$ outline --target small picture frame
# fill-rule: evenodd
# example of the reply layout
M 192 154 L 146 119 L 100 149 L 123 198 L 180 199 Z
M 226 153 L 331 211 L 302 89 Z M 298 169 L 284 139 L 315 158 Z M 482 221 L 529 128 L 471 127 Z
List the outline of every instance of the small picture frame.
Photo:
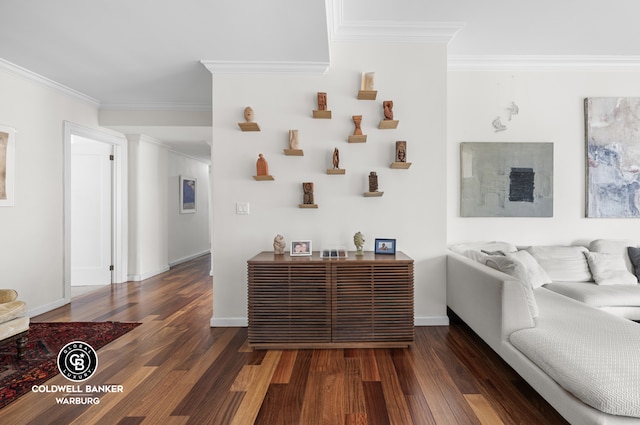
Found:
M 193 178 L 180 175 L 180 213 L 196 213 L 196 190 L 197 180 Z
M 290 255 L 293 256 L 312 256 L 312 240 L 297 240 L 291 242 Z
M 375 254 L 384 254 L 395 255 L 396 251 L 396 239 L 381 239 L 375 238 L 375 248 L 374 250 Z

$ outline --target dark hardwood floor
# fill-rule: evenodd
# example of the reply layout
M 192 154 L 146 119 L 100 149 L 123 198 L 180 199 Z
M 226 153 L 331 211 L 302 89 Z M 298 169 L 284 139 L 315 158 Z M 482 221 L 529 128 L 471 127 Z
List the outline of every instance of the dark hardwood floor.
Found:
M 99 405 L 57 405 L 56 400 L 61 394 L 29 393 L 0 411 L 0 424 L 98 424 L 113 425 L 162 424 L 367 425 L 390 424 L 404 425 L 413 424 L 567 424 L 564 420 L 464 324 L 453 324 L 448 327 L 417 327 L 415 344 L 407 349 L 263 350 L 252 350 L 246 345 L 247 328 L 211 328 L 209 324 L 212 313 L 212 286 L 209 271 L 209 256 L 204 256 L 175 267 L 168 272 L 145 281 L 114 285 L 76 298 L 71 304 L 32 319 L 36 321 L 139 321 L 142 325 L 98 351 L 99 364 L 97 373 L 82 385 L 123 385 L 123 392 L 99 394 Z M 67 385 L 71 382 L 59 375 L 47 381 L 46 385 Z

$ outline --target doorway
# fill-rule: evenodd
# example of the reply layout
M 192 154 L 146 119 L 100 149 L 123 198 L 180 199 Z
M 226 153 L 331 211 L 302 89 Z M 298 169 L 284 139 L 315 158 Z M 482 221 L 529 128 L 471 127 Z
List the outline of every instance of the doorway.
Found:
M 71 285 L 102 285 L 127 281 L 127 196 L 126 185 L 127 151 L 126 138 L 114 135 L 68 122 L 64 122 L 64 294 L 65 302 L 71 301 Z

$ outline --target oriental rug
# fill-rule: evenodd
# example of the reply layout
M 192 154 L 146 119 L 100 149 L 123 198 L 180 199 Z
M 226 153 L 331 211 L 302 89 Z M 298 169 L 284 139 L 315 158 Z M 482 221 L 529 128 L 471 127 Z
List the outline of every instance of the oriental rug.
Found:
M 82 341 L 88 344 L 96 351 L 102 347 L 137 327 L 141 323 L 113 322 L 52 322 L 48 323 L 30 323 L 28 341 L 24 351 L 24 357 L 18 360 L 17 355 L 16 341 L 0 342 L 0 409 L 31 390 L 32 386 L 41 384 L 59 373 L 57 362 L 57 356 L 62 347 L 73 341 Z

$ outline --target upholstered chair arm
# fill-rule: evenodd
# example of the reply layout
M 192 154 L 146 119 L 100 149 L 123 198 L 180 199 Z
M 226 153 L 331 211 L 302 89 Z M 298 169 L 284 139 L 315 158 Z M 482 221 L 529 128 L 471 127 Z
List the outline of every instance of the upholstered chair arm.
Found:
M 12 289 L 0 289 L 0 303 L 5 303 L 13 301 L 17 300 L 18 292 Z

